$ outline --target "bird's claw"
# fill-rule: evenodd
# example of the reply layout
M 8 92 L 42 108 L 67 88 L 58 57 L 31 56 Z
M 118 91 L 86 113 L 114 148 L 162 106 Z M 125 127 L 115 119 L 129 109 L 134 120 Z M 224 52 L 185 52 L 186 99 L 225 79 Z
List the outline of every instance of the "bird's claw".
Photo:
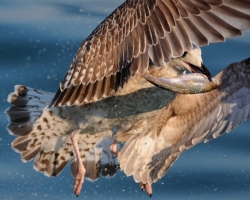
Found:
M 152 196 L 152 192 L 153 193 L 151 184 L 147 183 L 145 184 L 141 182 L 140 183 L 140 187 L 143 192 L 145 190 L 151 199 Z
M 77 197 L 78 197 L 81 191 L 83 183 L 84 183 L 84 176 L 86 171 L 84 167 L 83 169 L 78 170 L 78 172 L 75 179 L 74 184 L 74 192 L 76 196 Z

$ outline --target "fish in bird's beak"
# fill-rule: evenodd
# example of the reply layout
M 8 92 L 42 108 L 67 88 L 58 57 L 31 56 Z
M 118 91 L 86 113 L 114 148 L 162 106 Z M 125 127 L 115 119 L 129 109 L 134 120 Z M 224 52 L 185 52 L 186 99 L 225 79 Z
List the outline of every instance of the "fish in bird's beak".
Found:
M 202 61 L 201 54 L 201 48 L 196 48 L 191 51 L 184 53 L 181 57 L 173 59 L 168 63 L 168 67 L 171 67 L 179 71 L 180 75 L 173 77 L 156 77 L 150 74 L 144 74 L 144 78 L 148 81 L 156 86 L 176 93 L 189 94 L 205 93 L 217 88 L 219 86 L 217 80 L 213 79 L 209 70 L 205 66 Z M 186 71 L 192 72 L 188 74 L 181 74 Z
M 197 66 L 186 61 L 182 60 L 183 66 L 191 73 L 187 74 L 181 74 L 175 77 L 169 78 L 161 78 L 153 76 L 149 74 L 144 74 L 144 78 L 148 81 L 156 86 L 176 93 L 187 94 L 192 94 L 203 93 L 208 92 L 215 89 L 219 86 L 217 81 L 216 80 L 212 78 L 210 71 L 206 68 L 203 62 L 199 62 L 199 66 Z
M 218 81 L 211 77 L 211 81 L 204 75 L 200 73 L 191 73 L 189 74 L 183 74 L 176 76 L 178 77 L 170 78 L 158 78 L 148 74 L 144 74 L 144 78 L 148 81 L 156 86 L 176 93 L 187 94 L 195 94 L 209 92 L 217 88 L 218 88 L 219 84 Z

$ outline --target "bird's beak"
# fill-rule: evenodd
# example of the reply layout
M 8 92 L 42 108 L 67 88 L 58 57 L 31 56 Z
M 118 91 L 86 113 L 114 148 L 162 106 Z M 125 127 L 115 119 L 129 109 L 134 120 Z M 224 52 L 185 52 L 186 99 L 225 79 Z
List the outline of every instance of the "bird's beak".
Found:
M 210 82 L 211 80 L 212 82 L 212 77 L 210 72 L 205 66 L 202 62 L 201 65 L 201 67 L 196 66 L 190 63 L 187 64 L 190 66 L 192 74 L 193 73 L 201 73 L 205 75 L 206 75 Z

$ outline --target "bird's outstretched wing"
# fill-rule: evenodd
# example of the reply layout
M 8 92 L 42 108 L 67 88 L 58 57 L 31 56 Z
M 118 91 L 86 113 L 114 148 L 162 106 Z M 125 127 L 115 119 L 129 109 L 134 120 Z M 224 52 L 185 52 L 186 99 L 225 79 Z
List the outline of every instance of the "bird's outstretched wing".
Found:
M 136 182 L 150 183 L 155 182 L 163 176 L 169 168 L 182 152 L 202 141 L 206 142 L 221 135 L 225 132 L 229 132 L 234 128 L 250 117 L 250 58 L 239 63 L 232 64 L 227 68 L 215 77 L 221 83 L 219 88 L 208 93 L 193 95 L 183 95 L 179 94 L 168 106 L 162 109 L 154 116 L 143 121 L 139 121 L 128 133 L 121 134 L 117 139 L 121 141 L 127 141 L 118 156 L 121 169 L 128 175 L 133 175 Z
M 148 67 L 149 57 L 157 67 L 175 57 L 180 57 L 183 53 L 192 49 L 193 45 L 200 46 L 215 42 L 223 41 L 227 38 L 242 35 L 241 31 L 250 27 L 250 0 L 185 0 L 128 0 L 120 6 L 95 29 L 90 36 L 83 41 L 64 79 L 61 83 L 58 91 L 49 106 L 80 104 L 96 101 L 100 99 L 111 95 L 124 86 L 129 78 L 138 72 L 144 73 Z

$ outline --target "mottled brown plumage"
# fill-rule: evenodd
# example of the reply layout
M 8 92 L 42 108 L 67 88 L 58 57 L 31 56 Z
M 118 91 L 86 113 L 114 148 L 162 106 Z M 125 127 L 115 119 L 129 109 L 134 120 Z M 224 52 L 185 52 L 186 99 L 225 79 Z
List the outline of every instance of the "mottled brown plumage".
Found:
M 14 105 L 6 110 L 10 123 L 7 128 L 10 134 L 17 136 L 11 145 L 15 150 L 21 153 L 23 162 L 29 161 L 35 158 L 34 165 L 35 169 L 49 176 L 57 176 L 68 162 L 72 161 L 71 168 L 74 178 L 79 172 L 79 163 L 75 156 L 75 150 L 72 146 L 71 132 L 76 130 L 80 130 L 77 140 L 78 148 L 82 163 L 86 170 L 85 177 L 95 181 L 100 175 L 112 176 L 119 167 L 115 157 L 109 149 L 115 138 L 121 142 L 126 142 L 118 156 L 120 167 L 128 176 L 133 175 L 136 182 L 140 182 L 146 188 L 150 188 L 149 185 L 162 177 L 173 163 L 183 151 L 202 141 L 207 141 L 233 129 L 250 116 L 250 59 L 231 65 L 215 77 L 219 84 L 219 88 L 208 93 L 192 95 L 175 94 L 153 86 L 137 74 L 116 96 L 82 106 L 71 106 L 55 107 L 48 109 L 43 109 L 52 99 L 53 93 L 36 90 L 23 86 L 15 86 L 15 92 L 9 95 L 8 101 Z M 164 67 L 151 73 L 165 74 Z M 143 85 L 143 89 L 137 90 L 139 85 Z M 113 137 L 116 131 L 117 136 Z M 133 89 L 132 85 L 137 86 Z
M 72 161 L 71 168 L 73 176 L 76 177 L 74 192 L 79 196 L 84 176 L 94 180 L 101 174 L 110 176 L 115 173 L 118 165 L 109 148 L 113 141 L 115 132 L 119 135 L 118 139 L 127 141 L 119 156 L 121 163 L 121 168 L 129 175 L 133 175 L 135 179 L 143 184 L 149 184 L 159 179 L 183 150 L 202 140 L 217 136 L 225 131 L 228 124 L 224 120 L 224 113 L 232 116 L 241 111 L 236 109 L 230 112 L 224 112 L 231 102 L 244 106 L 249 104 L 244 98 L 230 98 L 240 92 L 247 92 L 243 97 L 250 95 L 245 81 L 249 81 L 248 64 L 242 64 L 234 74 L 228 69 L 221 74 L 226 77 L 230 76 L 234 77 L 243 76 L 229 88 L 222 81 L 221 90 L 201 96 L 189 96 L 183 97 L 156 87 L 145 80 L 141 75 L 145 73 L 158 77 L 173 77 L 187 70 L 193 72 L 192 64 L 199 70 L 203 68 L 200 49 L 194 48 L 214 42 L 223 41 L 227 38 L 242 35 L 241 31 L 250 27 L 250 0 L 127 0 L 99 25 L 88 38 L 84 40 L 56 94 L 45 92 L 22 86 L 16 86 L 15 91 L 8 96 L 8 102 L 14 105 L 6 110 L 10 123 L 7 128 L 9 133 L 18 136 L 11 145 L 15 150 L 21 153 L 23 161 L 28 161 L 35 159 L 34 165 L 35 169 L 49 176 L 55 176 L 60 173 L 68 162 Z M 199 112 L 210 117 L 210 122 L 203 118 L 199 118 L 204 125 L 204 132 L 199 132 L 198 128 L 191 119 L 195 116 L 202 116 Z M 248 117 L 248 113 L 244 111 L 241 118 L 232 123 L 236 125 Z M 136 158 L 148 155 L 142 163 Z M 219 123 L 218 130 L 212 128 L 213 123 Z M 146 140 L 147 145 L 151 142 L 152 146 L 142 146 Z M 211 99 L 212 94 L 217 94 L 215 100 Z M 217 117 L 214 110 L 223 114 Z M 227 79 L 223 79 L 227 84 L 231 84 Z M 128 156 L 130 151 L 135 157 Z M 197 103 L 204 106 L 197 108 Z M 142 166 L 148 170 L 141 171 Z M 238 70 L 243 70 L 241 75 Z M 229 94 L 223 92 L 229 90 Z M 211 128 L 205 131 L 205 127 Z
M 6 110 L 10 123 L 7 128 L 10 134 L 18 136 L 12 143 L 12 147 L 22 155 L 22 159 L 25 163 L 35 158 L 34 166 L 36 170 L 44 173 L 49 176 L 54 176 L 58 175 L 68 162 L 72 160 L 71 168 L 74 176 L 77 174 L 76 159 L 70 135 L 74 130 L 81 129 L 81 133 L 78 138 L 78 146 L 82 162 L 87 170 L 85 176 L 94 181 L 101 173 L 111 176 L 116 170 L 117 163 L 116 158 L 112 156 L 109 147 L 113 140 L 113 136 L 114 132 L 120 133 L 126 131 L 132 127 L 134 122 L 149 116 L 157 110 L 162 108 L 170 102 L 174 98 L 175 94 L 153 86 L 140 75 L 136 75 L 129 83 L 124 86 L 124 89 L 117 92 L 116 96 L 80 106 L 75 105 L 71 106 L 53 107 L 49 109 L 45 109 L 55 94 L 34 89 L 24 86 L 15 85 L 15 91 L 8 96 L 8 102 L 14 105 Z M 164 68 L 159 69 L 152 67 L 148 73 L 156 75 L 163 75 L 172 76 L 177 73 L 173 70 L 170 75 Z

